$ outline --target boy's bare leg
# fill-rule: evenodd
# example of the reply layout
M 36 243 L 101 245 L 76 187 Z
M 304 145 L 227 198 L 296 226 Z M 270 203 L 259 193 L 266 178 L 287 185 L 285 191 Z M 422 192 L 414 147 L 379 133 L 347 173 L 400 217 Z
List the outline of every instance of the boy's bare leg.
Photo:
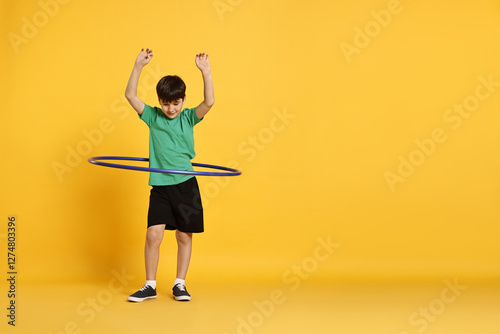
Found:
M 165 224 L 161 224 L 159 225 L 155 225 L 148 228 L 146 236 L 145 249 L 145 262 L 146 276 L 146 280 L 156 280 L 157 270 L 159 259 L 159 251 L 160 245 L 162 241 L 165 229 Z
M 176 238 L 178 246 L 177 259 L 177 278 L 184 279 L 186 278 L 187 273 L 190 261 L 192 248 L 192 233 L 182 232 L 176 229 Z

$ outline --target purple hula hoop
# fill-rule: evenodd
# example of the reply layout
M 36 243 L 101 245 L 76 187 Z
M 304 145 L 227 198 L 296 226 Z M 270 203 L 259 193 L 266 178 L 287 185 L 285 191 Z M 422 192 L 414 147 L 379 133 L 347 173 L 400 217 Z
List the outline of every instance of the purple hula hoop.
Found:
M 205 164 L 196 163 L 192 163 L 192 166 L 197 167 L 202 167 L 226 171 L 228 172 L 212 172 L 190 171 L 175 170 L 154 168 L 145 167 L 141 167 L 126 165 L 104 162 L 99 160 L 109 160 L 132 161 L 149 161 L 148 158 L 131 157 L 111 156 L 98 156 L 96 157 L 92 157 L 88 159 L 88 163 L 89 162 L 96 165 L 115 168 L 126 169 L 140 171 L 153 172 L 175 174 L 193 175 L 204 176 L 236 176 L 241 174 L 242 172 L 236 169 L 221 166 Z

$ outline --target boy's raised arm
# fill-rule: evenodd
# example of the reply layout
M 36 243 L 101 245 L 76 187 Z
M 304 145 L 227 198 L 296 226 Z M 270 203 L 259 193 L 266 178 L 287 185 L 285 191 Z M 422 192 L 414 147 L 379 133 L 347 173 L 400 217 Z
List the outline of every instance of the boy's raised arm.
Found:
M 209 60 L 208 59 L 208 54 L 201 53 L 196 55 L 195 61 L 197 66 L 202 73 L 203 80 L 204 84 L 204 100 L 196 109 L 196 113 L 199 119 L 201 119 L 206 115 L 213 105 L 215 101 L 214 96 L 214 91 Z
M 136 110 L 139 115 L 142 115 L 144 108 L 145 104 L 137 95 L 137 90 L 139 78 L 141 73 L 144 66 L 148 64 L 151 59 L 153 55 L 152 51 L 148 47 L 146 50 L 142 49 L 135 62 L 133 70 L 128 82 L 125 93 L 125 96 L 132 107 Z

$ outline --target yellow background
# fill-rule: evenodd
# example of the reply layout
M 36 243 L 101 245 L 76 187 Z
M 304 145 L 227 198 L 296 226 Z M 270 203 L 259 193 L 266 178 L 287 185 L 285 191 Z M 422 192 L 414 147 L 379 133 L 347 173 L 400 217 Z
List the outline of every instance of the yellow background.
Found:
M 500 82 L 500 3 L 496 1 L 438 0 L 280 1 L 76 1 L 1 1 L 2 63 L 2 100 L 1 245 L 5 254 L 7 217 L 17 216 L 19 285 L 49 284 L 107 283 L 113 270 L 123 268 L 135 278 L 124 295 L 143 284 L 143 251 L 149 191 L 147 173 L 92 166 L 85 159 L 99 155 L 148 156 L 148 129 L 125 102 L 124 89 L 140 48 L 151 47 L 155 55 L 141 76 L 140 95 L 146 103 L 156 105 L 155 83 L 165 74 L 179 74 L 187 84 L 187 107 L 194 107 L 202 100 L 202 79 L 193 59 L 196 53 L 209 52 L 216 95 L 215 107 L 195 129 L 196 162 L 235 166 L 244 172 L 237 178 L 198 177 L 205 207 L 205 233 L 195 236 L 192 262 L 188 277 L 193 282 L 281 282 L 284 273 L 313 255 L 319 238 L 339 244 L 333 255 L 314 269 L 306 284 L 345 282 L 424 282 L 456 277 L 469 282 L 498 282 L 500 275 L 499 209 L 500 143 L 499 121 L 500 87 L 496 87 L 455 130 L 444 118 L 448 109 L 475 95 L 482 78 Z M 441 129 L 446 137 L 405 180 L 390 187 L 385 173 L 398 173 L 401 159 L 419 155 L 416 142 L 430 139 L 434 129 Z M 158 280 L 168 287 L 175 275 L 175 239 L 168 233 L 163 243 Z M 390 9 L 398 8 L 383 25 L 375 20 Z M 347 56 L 341 48 L 347 44 L 358 51 Z M 54 166 L 64 166 L 68 169 L 58 173 Z M 68 158 L 70 150 L 78 151 L 76 157 Z M 364 39 L 358 33 L 370 29 Z M 24 42 L 11 42 L 14 35 Z

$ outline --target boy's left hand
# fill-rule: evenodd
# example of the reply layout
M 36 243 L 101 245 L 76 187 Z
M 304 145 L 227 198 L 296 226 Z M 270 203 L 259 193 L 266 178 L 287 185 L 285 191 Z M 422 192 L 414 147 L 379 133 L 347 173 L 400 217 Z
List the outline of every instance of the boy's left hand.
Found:
M 201 71 L 203 73 L 210 73 L 211 69 L 210 68 L 210 64 L 208 58 L 208 54 L 202 53 L 198 54 L 197 53 L 195 60 L 197 66 Z

